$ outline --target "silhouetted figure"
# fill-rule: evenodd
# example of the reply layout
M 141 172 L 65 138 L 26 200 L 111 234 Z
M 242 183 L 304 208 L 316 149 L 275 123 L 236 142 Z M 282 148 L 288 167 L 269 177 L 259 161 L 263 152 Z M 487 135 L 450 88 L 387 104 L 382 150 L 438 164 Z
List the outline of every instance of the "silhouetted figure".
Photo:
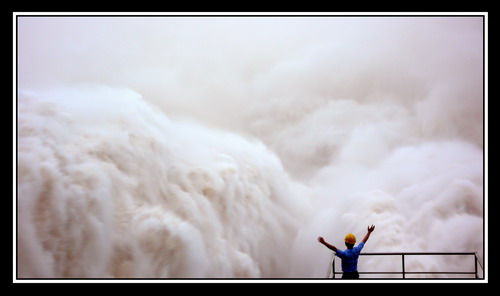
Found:
M 347 248 L 346 250 L 339 250 L 334 246 L 326 242 L 322 236 L 318 237 L 318 241 L 324 245 L 331 250 L 335 252 L 335 255 L 342 259 L 342 263 L 343 279 L 359 279 L 359 274 L 357 269 L 358 259 L 359 255 L 364 245 L 370 237 L 371 232 L 374 232 L 375 226 L 373 225 L 368 227 L 368 231 L 363 240 L 355 248 L 354 246 L 356 239 L 354 235 L 350 233 L 345 237 L 344 241 Z

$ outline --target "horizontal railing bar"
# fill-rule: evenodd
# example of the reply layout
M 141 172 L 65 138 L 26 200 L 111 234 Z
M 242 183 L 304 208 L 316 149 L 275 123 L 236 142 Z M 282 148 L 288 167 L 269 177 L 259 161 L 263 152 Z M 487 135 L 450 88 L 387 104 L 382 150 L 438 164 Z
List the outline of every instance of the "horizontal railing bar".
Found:
M 406 271 L 403 273 L 408 274 L 475 274 L 475 272 L 408 272 Z M 360 274 L 401 274 L 404 272 L 357 272 Z M 339 273 L 340 275 L 340 272 L 336 272 Z
M 402 272 L 357 272 L 360 274 L 400 274 L 401 276 Z M 336 272 L 336 274 L 343 274 L 343 272 Z
M 411 275 L 407 275 L 404 279 L 400 274 L 400 277 L 377 276 L 373 275 L 373 276 L 368 275 L 360 278 L 361 279 L 395 279 L 395 280 L 399 279 L 403 280 L 414 279 L 427 279 L 425 280 L 434 279 L 438 280 L 441 279 L 455 279 L 453 280 L 462 279 L 473 279 L 472 277 L 468 276 L 452 276 L 443 278 L 433 277 L 420 277 Z M 342 279 L 340 278 L 334 278 L 337 279 Z
M 369 277 L 359 278 L 362 280 L 396 280 L 394 281 L 403 280 L 401 281 L 408 280 L 413 280 L 411 281 L 418 280 L 441 280 L 445 279 L 454 280 L 472 280 L 472 278 L 468 277 L 460 277 L 440 278 L 432 278 L 416 277 L 412 277 L 412 276 L 404 278 L 398 277 L 391 278 L 385 277 L 377 277 L 373 276 L 375 277 Z M 339 280 L 342 278 L 337 278 L 335 279 Z
M 411 272 L 405 271 L 406 274 L 475 274 L 475 272 Z
M 475 274 L 475 272 L 409 272 L 405 271 L 405 274 Z M 357 272 L 360 274 L 401 274 L 404 272 Z M 336 274 L 343 274 L 343 272 L 336 272 Z
M 475 253 L 473 252 L 461 252 L 453 253 L 445 252 L 447 253 L 433 252 L 398 252 L 400 253 L 394 252 L 393 252 L 373 253 L 360 253 L 360 255 L 383 255 L 381 256 L 388 255 L 395 255 L 393 256 L 400 255 L 475 255 Z

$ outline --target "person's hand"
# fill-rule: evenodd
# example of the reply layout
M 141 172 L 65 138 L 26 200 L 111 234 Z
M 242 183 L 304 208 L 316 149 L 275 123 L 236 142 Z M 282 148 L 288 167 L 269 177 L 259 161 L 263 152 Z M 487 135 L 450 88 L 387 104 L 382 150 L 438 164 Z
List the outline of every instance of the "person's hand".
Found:
M 324 244 L 325 241 L 324 241 L 323 237 L 319 236 L 321 237 L 318 237 L 318 242 L 320 242 L 320 243 Z
M 374 225 L 373 225 L 369 226 L 368 227 L 368 232 L 372 233 L 370 232 L 374 231 L 375 227 Z

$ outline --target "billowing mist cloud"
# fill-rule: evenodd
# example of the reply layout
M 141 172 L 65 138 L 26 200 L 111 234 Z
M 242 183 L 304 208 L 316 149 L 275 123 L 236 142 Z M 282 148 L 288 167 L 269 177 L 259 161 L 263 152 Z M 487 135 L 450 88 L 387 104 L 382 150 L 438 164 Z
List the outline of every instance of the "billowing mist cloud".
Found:
M 243 277 L 275 276 L 286 273 L 284 257 L 275 255 L 276 248 L 286 248 L 300 222 L 305 222 L 297 208 L 301 206 L 290 192 L 295 186 L 289 183 L 278 159 L 261 144 L 249 142 L 238 136 L 185 123 L 172 123 L 159 111 L 153 108 L 132 92 L 98 88 L 89 92 L 81 89 L 52 92 L 43 95 L 21 94 L 19 104 L 19 182 L 20 272 L 22 276 L 77 277 Z M 262 249 L 263 244 L 275 247 Z
M 483 23 L 481 17 L 367 17 L 221 17 L 68 18 L 24 17 L 18 18 L 18 67 L 19 85 L 18 142 L 19 275 L 27 277 L 324 277 L 331 254 L 314 240 L 319 234 L 340 246 L 347 231 L 362 237 L 368 224 L 378 225 L 366 247 L 368 251 L 473 251 L 483 255 Z M 407 263 L 414 270 L 437 269 L 440 258 Z M 362 268 L 371 269 L 380 262 L 366 259 L 359 263 Z

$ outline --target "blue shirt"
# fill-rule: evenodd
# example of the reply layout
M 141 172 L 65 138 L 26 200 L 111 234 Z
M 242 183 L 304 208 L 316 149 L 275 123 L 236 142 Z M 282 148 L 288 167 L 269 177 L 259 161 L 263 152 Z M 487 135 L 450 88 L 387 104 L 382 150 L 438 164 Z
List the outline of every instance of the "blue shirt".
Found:
M 350 249 L 343 250 L 343 251 L 338 249 L 336 253 L 336 256 L 342 259 L 342 268 L 343 272 L 350 272 L 357 271 L 358 258 L 361 251 L 365 243 L 361 242 L 357 246 Z

